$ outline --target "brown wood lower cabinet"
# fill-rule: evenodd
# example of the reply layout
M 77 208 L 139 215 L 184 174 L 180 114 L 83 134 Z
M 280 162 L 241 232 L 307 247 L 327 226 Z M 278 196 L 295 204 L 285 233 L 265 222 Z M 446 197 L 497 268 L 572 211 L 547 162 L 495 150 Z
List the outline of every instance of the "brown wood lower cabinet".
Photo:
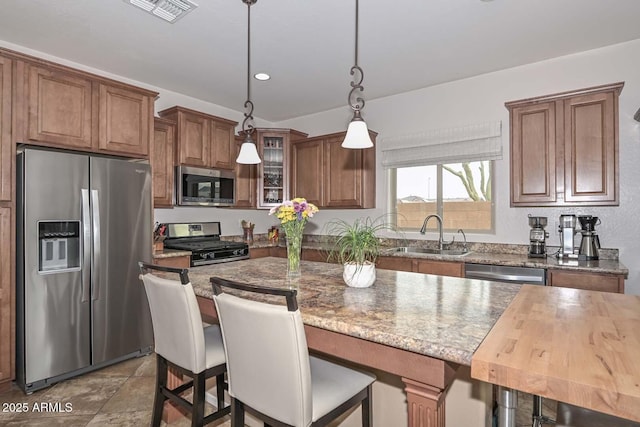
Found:
M 272 248 L 268 247 L 264 247 L 262 248 L 250 248 L 249 252 L 250 256 L 251 259 L 271 256 L 270 252 Z
M 432 274 L 455 277 L 463 277 L 463 268 L 464 264 L 460 262 L 454 262 L 387 256 L 382 256 L 377 258 L 376 267 L 382 269 L 399 271 L 416 272 L 427 274 Z M 282 247 L 273 247 L 269 248 L 254 248 L 250 249 L 251 258 L 257 258 L 269 256 L 282 257 L 286 257 L 286 248 Z M 328 252 L 324 250 L 312 249 L 303 249 L 301 255 L 301 259 L 309 261 L 327 262 Z
M 162 258 L 154 258 L 154 264 L 162 266 L 180 268 L 190 268 L 190 256 L 186 255 L 181 256 Z
M 382 256 L 377 259 L 376 267 L 379 269 L 384 269 L 400 271 L 405 271 L 409 272 L 413 271 L 413 260 L 409 258 L 405 258 L 388 256 Z
M 14 293 L 13 274 L 12 268 L 13 253 L 11 243 L 15 237 L 12 232 L 11 223 L 11 208 L 0 206 L 0 343 L 0 392 L 6 391 L 10 388 L 14 373 L 14 336 L 13 332 L 15 329 Z
M 409 258 L 386 256 L 378 257 L 377 268 L 401 271 L 416 272 L 426 274 L 432 274 L 455 277 L 463 277 L 463 268 L 464 264 L 460 262 Z
M 547 270 L 547 286 L 565 287 L 577 289 L 589 290 L 619 293 L 624 293 L 624 275 L 599 273 L 591 273 L 553 270 Z
M 439 261 L 433 260 L 417 260 L 417 264 L 414 270 L 416 272 L 426 274 L 431 274 L 455 277 L 464 277 L 464 264 L 460 262 Z

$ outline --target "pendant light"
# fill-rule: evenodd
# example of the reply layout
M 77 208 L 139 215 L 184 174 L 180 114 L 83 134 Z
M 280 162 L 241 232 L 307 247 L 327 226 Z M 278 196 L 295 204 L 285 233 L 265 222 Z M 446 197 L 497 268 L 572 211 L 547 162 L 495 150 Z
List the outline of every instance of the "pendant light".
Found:
M 350 149 L 361 149 L 373 147 L 373 143 L 370 137 L 366 123 L 361 115 L 361 110 L 364 106 L 365 102 L 363 98 L 356 96 L 356 91 L 363 92 L 362 80 L 363 82 L 363 70 L 358 64 L 358 30 L 359 0 L 356 0 L 355 50 L 355 65 L 351 68 L 350 73 L 355 78 L 350 84 L 352 88 L 349 93 L 348 102 L 354 112 L 353 117 L 350 122 L 347 131 L 342 147 Z
M 247 99 L 244 104 L 245 111 L 244 116 L 245 117 L 242 123 L 242 131 L 245 135 L 245 138 L 241 146 L 236 162 L 242 164 L 257 164 L 262 162 L 257 151 L 256 145 L 251 136 L 254 129 L 253 118 L 253 112 L 254 106 L 251 100 L 250 91 L 250 33 L 250 7 L 258 1 L 256 0 L 241 0 L 248 6 L 247 19 L 247 92 Z

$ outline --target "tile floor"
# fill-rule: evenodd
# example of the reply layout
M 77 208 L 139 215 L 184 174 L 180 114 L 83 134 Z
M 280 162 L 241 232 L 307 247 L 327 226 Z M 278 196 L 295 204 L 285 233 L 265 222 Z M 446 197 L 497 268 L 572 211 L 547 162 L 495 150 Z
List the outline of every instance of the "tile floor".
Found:
M 10 391 L 0 396 L 0 426 L 13 427 L 38 427 L 42 426 L 87 427 L 112 426 L 135 427 L 150 425 L 155 379 L 155 357 L 151 355 L 130 360 L 65 381 L 27 396 L 16 386 Z M 531 399 L 527 395 L 519 394 L 518 427 L 531 426 Z M 190 427 L 190 419 L 184 418 L 171 423 L 172 427 Z M 209 425 L 216 427 L 230 427 L 228 416 Z M 555 410 L 552 402 L 545 401 L 545 415 L 553 416 Z M 46 412 L 46 405 L 65 410 L 70 405 L 68 412 Z M 16 404 L 26 407 L 28 412 L 16 412 Z
M 0 396 L 0 400 L 4 407 L 0 409 L 0 426 L 13 427 L 45 427 L 53 426 L 76 427 L 120 426 L 127 427 L 150 426 L 155 380 L 155 358 L 153 354 L 117 364 L 107 368 L 58 383 L 51 387 L 26 395 L 15 384 L 12 390 Z M 41 409 L 44 404 L 55 405 L 57 402 L 64 411 L 66 403 L 72 405 L 69 412 L 47 412 Z M 28 412 L 15 412 L 15 407 L 4 408 L 7 403 L 18 403 L 28 408 Z M 190 419 L 174 421 L 171 426 L 182 427 L 190 426 Z M 227 417 L 208 425 L 229 427 L 230 423 Z M 1 409 L 12 409 L 8 412 Z

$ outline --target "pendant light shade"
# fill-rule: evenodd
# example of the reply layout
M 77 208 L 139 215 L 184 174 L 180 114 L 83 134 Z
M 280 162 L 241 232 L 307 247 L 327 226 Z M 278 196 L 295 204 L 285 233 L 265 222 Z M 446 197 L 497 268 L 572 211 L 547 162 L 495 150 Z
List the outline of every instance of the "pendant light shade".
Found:
M 365 103 L 364 99 L 356 95 L 356 91 L 362 93 L 363 89 L 362 82 L 364 77 L 362 68 L 358 64 L 358 29 L 359 1 L 356 0 L 355 51 L 355 64 L 351 69 L 350 74 L 355 78 L 350 84 L 352 88 L 349 93 L 348 98 L 348 103 L 354 112 L 352 120 L 349 124 L 345 138 L 342 144 L 342 148 L 355 149 L 363 149 L 373 147 L 373 143 L 370 137 L 366 123 L 361 115 L 361 111 Z
M 256 146 L 254 142 L 251 138 L 247 138 L 242 144 L 236 162 L 242 164 L 257 164 L 261 162 Z
M 245 109 L 244 118 L 242 125 L 242 131 L 245 135 L 245 139 L 241 146 L 236 162 L 240 164 L 258 164 L 262 162 L 257 151 L 256 145 L 251 136 L 254 128 L 253 119 L 253 112 L 254 106 L 251 100 L 250 91 L 250 73 L 251 69 L 250 52 L 250 11 L 251 5 L 255 4 L 258 0 L 242 0 L 247 6 L 247 93 L 247 99 L 244 104 Z
M 366 123 L 362 118 L 359 111 L 354 112 L 354 116 L 349 124 L 345 138 L 342 144 L 342 148 L 355 149 L 361 149 L 373 147 L 373 143 L 370 137 Z

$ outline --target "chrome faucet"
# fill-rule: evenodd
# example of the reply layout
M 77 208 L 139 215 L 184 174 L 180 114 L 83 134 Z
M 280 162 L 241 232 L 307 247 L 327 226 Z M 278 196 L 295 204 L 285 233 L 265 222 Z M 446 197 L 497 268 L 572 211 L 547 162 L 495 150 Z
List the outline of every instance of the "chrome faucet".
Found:
M 466 236 L 463 230 L 458 228 L 457 233 L 461 233 L 463 237 L 464 241 L 463 245 L 463 249 L 466 253 L 468 250 Z
M 442 219 L 439 215 L 435 214 L 431 214 L 426 217 L 420 231 L 421 234 L 425 234 L 428 222 L 431 218 L 436 218 L 438 225 L 439 238 L 438 241 L 438 248 L 439 250 L 443 250 L 444 245 L 443 238 L 443 224 Z

